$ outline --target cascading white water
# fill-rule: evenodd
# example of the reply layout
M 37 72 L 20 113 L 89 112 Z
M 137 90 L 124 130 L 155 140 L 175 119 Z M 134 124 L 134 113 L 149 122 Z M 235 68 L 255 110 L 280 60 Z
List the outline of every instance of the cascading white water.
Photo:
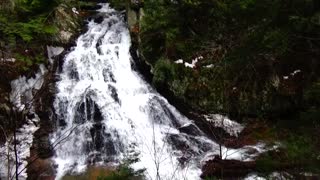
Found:
M 61 80 L 57 83 L 58 92 L 54 104 L 57 116 L 57 130 L 52 136 L 51 140 L 56 152 L 54 160 L 57 165 L 57 180 L 67 173 L 76 173 L 81 172 L 89 165 L 108 165 L 120 162 L 133 154 L 138 154 L 139 162 L 132 165 L 135 169 L 146 168 L 145 174 L 147 179 L 198 179 L 200 172 L 198 161 L 203 157 L 205 152 L 218 149 L 216 144 L 205 137 L 201 131 L 189 120 L 182 115 L 161 96 L 156 92 L 142 79 L 140 75 L 131 68 L 132 62 L 129 52 L 130 44 L 130 38 L 128 30 L 121 16 L 106 4 L 98 11 L 104 18 L 102 23 L 89 22 L 87 32 L 78 38 L 76 47 L 66 56 L 62 71 L 59 75 Z

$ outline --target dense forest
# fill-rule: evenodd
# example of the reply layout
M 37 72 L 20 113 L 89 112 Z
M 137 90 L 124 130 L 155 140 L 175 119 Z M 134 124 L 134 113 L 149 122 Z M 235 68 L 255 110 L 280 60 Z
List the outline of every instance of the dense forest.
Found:
M 150 75 L 151 85 L 187 116 L 196 119 L 205 114 L 223 114 L 238 122 L 246 125 L 245 130 L 237 137 L 221 137 L 215 140 L 224 145 L 232 147 L 236 141 L 238 146 L 250 145 L 262 141 L 271 146 L 280 143 L 280 148 L 276 151 L 270 151 L 262 154 L 256 159 L 254 170 L 264 177 L 275 171 L 285 171 L 293 176 L 289 177 L 299 178 L 305 172 L 312 172 L 319 178 L 320 168 L 320 83 L 320 0 L 137 0 L 109 0 L 108 3 L 120 10 L 135 12 L 135 22 L 130 29 L 133 47 L 138 53 L 138 60 L 148 68 L 140 69 L 141 73 Z M 8 110 L 10 105 L 9 94 L 11 90 L 10 82 L 23 74 L 30 78 L 38 68 L 38 64 L 48 64 L 47 55 L 47 45 L 56 45 L 68 48 L 74 43 L 75 39 L 83 30 L 85 18 L 93 18 L 91 9 L 95 8 L 97 1 L 59 0 L 5 0 L 0 2 L 0 125 L 10 133 L 23 124 L 23 119 L 17 123 L 11 123 L 12 108 Z M 132 176 L 140 176 L 140 172 L 136 173 L 126 164 L 117 171 L 109 179 L 128 179 Z M 6 141 L 0 134 L 0 144 Z M 131 15 L 127 13 L 126 19 L 130 19 Z
M 249 1 L 145 1 L 144 6 L 144 15 L 141 24 L 141 49 L 145 59 L 153 65 L 155 75 L 153 82 L 158 87 L 167 87 L 178 97 L 187 102 L 195 109 L 209 111 L 223 111 L 237 116 L 276 117 L 304 111 L 314 111 L 313 106 L 317 102 L 310 102 L 310 99 L 317 99 L 315 95 L 319 83 L 318 79 L 319 35 L 319 3 L 315 1 L 296 0 L 285 2 L 280 0 L 272 1 Z M 193 69 L 183 68 L 179 65 L 175 65 L 174 61 L 181 59 L 188 62 L 200 57 Z
M 250 124 L 261 124 L 253 129 L 255 136 L 273 141 L 280 141 L 286 145 L 282 155 L 268 154 L 261 159 L 262 170 L 272 169 L 285 163 L 291 163 L 294 169 L 318 171 L 320 142 L 318 136 L 319 132 L 320 104 L 319 58 L 320 54 L 320 2 L 316 0 L 223 0 L 177 0 L 173 1 L 165 0 L 154 1 L 146 0 L 139 5 L 142 6 L 139 35 L 140 44 L 139 49 L 145 61 L 152 66 L 153 77 L 152 82 L 157 89 L 164 94 L 188 106 L 189 110 L 204 113 L 220 113 L 225 114 L 238 121 Z M 181 63 L 187 63 L 191 66 Z

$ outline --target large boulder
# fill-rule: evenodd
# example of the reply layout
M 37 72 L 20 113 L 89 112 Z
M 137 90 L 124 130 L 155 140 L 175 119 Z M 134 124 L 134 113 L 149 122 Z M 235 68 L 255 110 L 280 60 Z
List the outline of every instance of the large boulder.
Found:
M 80 15 L 76 8 L 70 6 L 66 4 L 60 4 L 56 9 L 54 13 L 55 13 L 55 17 L 54 22 L 58 27 L 58 33 L 56 37 L 56 41 L 65 44 L 69 43 L 72 39 L 75 36 L 81 31 L 80 20 Z
M 240 177 L 245 177 L 248 173 L 253 172 L 256 168 L 256 163 L 253 161 L 248 161 L 228 160 L 222 159 L 218 156 L 217 155 L 214 159 L 207 161 L 203 167 L 202 166 L 202 171 L 201 178 L 206 179 L 204 178 L 215 177 L 231 179 L 233 178 L 237 179 Z

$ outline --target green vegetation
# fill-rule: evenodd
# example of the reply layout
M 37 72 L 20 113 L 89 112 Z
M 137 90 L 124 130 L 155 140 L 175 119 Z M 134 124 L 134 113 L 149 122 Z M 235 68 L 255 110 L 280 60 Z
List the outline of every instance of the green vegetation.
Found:
M 312 172 L 319 173 L 320 171 L 319 167 L 320 163 L 319 158 L 320 156 L 317 144 L 313 143 L 311 138 L 305 134 L 303 135 L 290 134 L 286 139 L 282 140 L 283 147 L 276 151 L 277 152 L 272 151 L 268 152 L 262 156 L 257 160 L 257 170 L 263 174 L 267 174 L 275 171 L 276 170 L 288 170 L 290 171 L 295 170 L 296 172 L 291 173 L 296 174 L 302 171 L 307 172 Z
M 232 119 L 245 120 L 249 118 L 263 119 L 267 121 L 268 125 L 274 126 L 270 136 L 283 144 L 283 149 L 279 157 L 275 157 L 275 154 L 268 154 L 258 162 L 260 168 L 266 171 L 285 166 L 298 166 L 305 170 L 317 169 L 319 161 L 319 149 L 320 141 L 318 137 L 320 126 L 320 85 L 319 81 L 320 53 L 320 2 L 316 0 L 216 0 L 181 0 L 177 1 L 165 0 L 145 0 L 143 10 L 140 32 L 141 43 L 140 48 L 145 61 L 152 65 L 152 71 L 154 75 L 153 84 L 161 92 L 170 91 L 174 96 L 195 111 L 207 113 L 219 113 L 228 114 Z M 201 55 L 193 69 L 173 62 L 180 58 L 189 63 Z
M 160 88 L 167 85 L 167 84 L 172 83 L 173 78 L 175 75 L 175 71 L 174 66 L 171 65 L 170 62 L 169 62 L 165 60 L 159 60 L 155 66 L 154 67 L 154 73 L 155 75 L 153 79 L 154 84 L 155 84 Z
M 132 154 L 127 156 L 123 163 L 115 170 L 110 172 L 108 175 L 103 175 L 98 177 L 97 180 L 135 180 L 144 179 L 143 176 L 145 169 L 135 170 L 133 168 L 129 167 L 134 163 L 139 161 L 139 157 L 138 159 L 139 154 L 138 153 L 134 153 Z
M 37 64 L 46 62 L 46 45 L 55 44 L 62 44 L 68 42 L 61 42 L 59 31 L 63 30 L 64 31 L 73 32 L 78 30 L 80 24 L 78 22 L 80 18 L 76 17 L 71 10 L 72 7 L 77 7 L 79 11 L 83 7 L 83 8 L 96 5 L 89 2 L 74 0 L 64 0 L 66 1 L 58 0 L 6 0 L 0 4 L 0 48 L 3 58 L 16 58 L 20 63 L 17 68 L 24 71 L 32 67 L 36 67 Z
M 57 1 L 26 0 L 7 0 L 5 5 L 0 5 L 3 6 L 7 6 L 8 3 L 12 6 L 5 8 L 1 7 L 0 16 L 0 33 L 1 45 L 9 45 L 8 49 L 3 49 L 5 47 L 1 47 L 2 51 L 8 51 L 5 53 L 9 53 L 8 57 L 14 57 L 19 60 L 23 62 L 25 66 L 22 66 L 25 68 L 44 61 L 45 57 L 45 53 L 44 48 L 38 43 L 48 42 L 53 35 L 57 32 L 57 27 L 51 25 L 50 18 L 52 18 L 52 12 L 59 2 Z
M 123 165 L 119 167 L 116 171 L 112 171 L 109 175 L 105 176 L 103 176 L 96 178 L 99 180 L 129 180 L 136 176 L 136 174 L 133 169 L 127 166 L 126 166 Z
M 293 166 L 299 170 L 318 171 L 320 156 L 319 152 L 320 142 L 318 136 L 320 132 L 320 60 L 320 0 L 157 0 L 141 0 L 143 7 L 142 18 L 139 29 L 139 50 L 146 61 L 152 65 L 153 79 L 153 85 L 161 92 L 170 92 L 178 99 L 195 111 L 206 113 L 219 113 L 228 114 L 231 118 L 240 120 L 250 118 L 263 119 L 273 126 L 271 131 L 253 133 L 257 139 L 269 139 L 282 142 L 282 146 L 279 152 L 268 152 L 256 162 L 260 172 L 268 172 Z M 7 57 L 14 57 L 20 62 L 19 67 L 24 71 L 40 63 L 46 62 L 45 45 L 58 43 L 55 37 L 63 27 L 71 27 L 76 29 L 78 25 L 74 25 L 70 22 L 56 23 L 55 18 L 59 17 L 63 19 L 66 14 L 56 9 L 63 3 L 68 9 L 94 6 L 92 2 L 73 0 L 5 0 L 0 6 L 0 51 Z M 128 179 L 138 176 L 139 172 L 134 172 L 128 164 L 123 164 L 117 170 L 98 178 L 102 180 L 119 179 Z M 109 0 L 118 9 L 126 8 L 128 0 Z M 187 67 L 183 64 L 174 63 L 178 58 L 190 63 L 197 58 L 199 59 L 194 68 Z
M 312 85 L 307 88 L 304 94 L 304 103 L 306 107 L 304 111 L 300 113 L 300 120 L 301 118 L 304 122 L 308 122 L 310 126 L 314 127 L 319 128 L 320 124 L 320 81 L 318 80 L 312 84 Z
M 78 175 L 67 175 L 62 178 L 64 180 L 86 180 L 90 179 L 95 180 L 93 179 L 102 180 L 127 180 L 136 179 L 134 180 L 142 179 L 142 172 L 133 170 L 129 165 L 125 164 L 123 164 L 116 168 L 116 169 L 104 167 L 89 167 L 85 172 Z
M 313 83 L 319 74 L 318 68 L 320 63 L 316 60 L 319 56 L 320 49 L 319 45 L 320 31 L 320 4 L 316 1 L 294 0 L 290 1 L 276 0 L 240 0 L 214 1 L 186 0 L 176 1 L 162 0 L 158 1 L 144 0 L 144 14 L 141 24 L 141 51 L 146 61 L 153 65 L 155 78 L 154 83 L 156 87 L 167 88 L 194 109 L 203 110 L 210 112 L 223 112 L 234 115 L 235 117 L 248 116 L 268 117 L 275 118 L 302 109 L 304 88 Z M 188 62 L 200 56 L 204 56 L 193 69 L 184 68 L 182 64 L 177 65 L 172 62 L 181 59 Z M 202 98 L 192 94 L 203 94 Z M 212 64 L 212 69 L 204 66 Z
M 109 0 L 108 3 L 109 3 L 113 6 L 112 7 L 118 10 L 122 10 L 126 8 L 127 4 L 128 1 L 126 0 Z

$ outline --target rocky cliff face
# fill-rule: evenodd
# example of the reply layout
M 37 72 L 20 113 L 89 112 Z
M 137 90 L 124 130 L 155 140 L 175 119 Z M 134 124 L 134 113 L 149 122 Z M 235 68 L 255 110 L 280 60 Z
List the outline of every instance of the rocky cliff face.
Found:
M 36 179 L 42 176 L 50 176 L 54 174 L 52 170 L 49 158 L 53 152 L 53 148 L 49 141 L 49 135 L 53 130 L 53 123 L 50 118 L 55 115 L 52 105 L 56 89 L 55 86 L 56 79 L 55 74 L 59 69 L 63 62 L 64 55 L 74 42 L 75 38 L 81 33 L 84 27 L 85 19 L 91 17 L 97 7 L 97 2 L 80 2 L 70 1 L 65 1 L 57 6 L 52 12 L 50 20 L 57 28 L 57 32 L 50 39 L 53 41 L 48 42 L 46 38 L 41 41 L 42 36 L 30 43 L 33 46 L 32 49 L 25 48 L 22 53 L 27 57 L 43 56 L 43 61 L 35 63 L 31 66 L 26 67 L 24 60 L 17 57 L 11 57 L 19 47 L 15 45 L 5 46 L 4 42 L 0 39 L 1 44 L 0 55 L 2 54 L 0 61 L 0 131 L 0 144 L 2 145 L 11 139 L 13 132 L 23 126 L 27 120 L 35 116 L 39 117 L 40 121 L 34 123 L 38 129 L 34 134 L 33 144 L 30 150 L 30 156 L 28 159 L 29 164 L 27 171 L 29 179 Z M 41 51 L 41 54 L 34 54 L 38 51 L 33 51 L 34 47 Z M 20 109 L 13 99 L 19 99 Z M 15 78 L 17 83 L 12 83 Z M 41 70 L 38 69 L 41 63 Z M 40 84 L 36 82 L 43 82 Z M 12 96 L 16 93 L 15 97 Z
M 0 108 L 1 115 L 8 114 L 8 110 L 13 106 L 12 102 L 10 101 L 11 85 L 11 81 L 18 78 L 23 76 L 27 79 L 34 77 L 38 70 L 38 65 L 36 64 L 27 67 L 23 59 L 19 59 L 20 56 L 16 57 L 14 51 L 17 51 L 18 46 L 13 45 L 9 46 L 0 46 L 5 48 L 1 49 L 2 56 L 0 62 L 1 75 L 0 82 L 0 93 L 2 98 L 0 100 L 1 105 Z M 83 18 L 78 14 L 72 11 L 72 6 L 65 4 L 60 4 L 54 11 L 55 15 L 53 16 L 52 23 L 56 24 L 59 29 L 57 34 L 50 38 L 55 39 L 56 45 L 61 46 L 67 47 L 70 42 L 72 42 L 72 37 L 77 36 L 81 29 L 81 22 Z M 38 45 L 38 49 L 43 49 L 43 54 L 47 56 L 46 48 L 47 44 L 41 44 L 47 42 L 45 41 L 39 42 L 30 43 L 37 47 Z M 55 70 L 54 68 L 58 64 L 51 62 L 51 63 L 47 60 L 41 61 L 50 70 L 47 72 L 51 72 Z M 26 48 L 22 52 L 27 56 L 34 56 L 33 51 Z M 6 120 L 2 118 L 1 122 L 6 122 Z M 48 76 L 46 79 L 50 80 Z M 47 59 L 47 57 L 41 57 Z

